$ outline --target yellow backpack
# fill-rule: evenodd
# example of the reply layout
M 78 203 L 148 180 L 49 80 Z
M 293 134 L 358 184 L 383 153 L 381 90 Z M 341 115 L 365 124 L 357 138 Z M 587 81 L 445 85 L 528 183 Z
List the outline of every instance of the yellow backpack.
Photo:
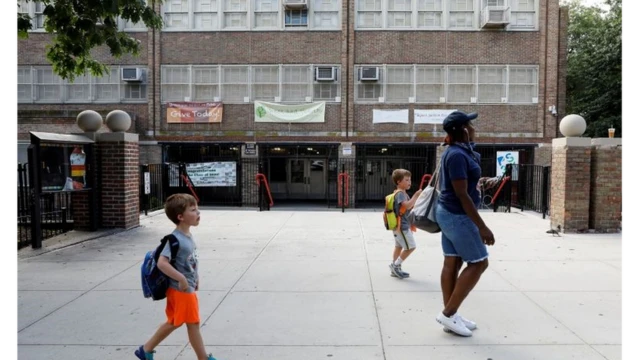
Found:
M 401 220 L 401 216 L 405 213 L 406 210 L 404 206 L 400 206 L 399 214 L 396 214 L 394 210 L 395 196 L 399 190 L 395 190 L 392 194 L 385 196 L 385 209 L 383 213 L 383 219 L 386 230 L 395 230 L 400 227 Z

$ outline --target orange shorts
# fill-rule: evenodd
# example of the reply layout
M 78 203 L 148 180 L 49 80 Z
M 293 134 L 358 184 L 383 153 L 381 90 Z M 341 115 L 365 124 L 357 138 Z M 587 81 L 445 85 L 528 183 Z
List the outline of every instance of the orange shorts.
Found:
M 165 311 L 167 316 L 167 322 L 175 326 L 180 326 L 185 323 L 191 324 L 200 322 L 199 313 L 199 305 L 197 295 L 195 292 L 189 293 L 181 292 L 173 288 L 168 288 L 166 295 L 166 307 Z

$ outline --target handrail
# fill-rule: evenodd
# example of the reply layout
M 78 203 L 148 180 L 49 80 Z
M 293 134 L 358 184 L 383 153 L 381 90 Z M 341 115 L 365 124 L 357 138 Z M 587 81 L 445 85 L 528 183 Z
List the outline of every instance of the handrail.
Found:
M 420 184 L 419 189 L 422 189 L 425 182 L 425 181 L 429 181 L 432 177 L 432 175 L 430 174 L 424 174 L 421 179 L 421 180 Z
M 273 206 L 274 203 L 273 200 L 268 182 L 264 174 L 260 173 L 257 173 L 256 176 L 256 181 L 259 186 L 261 180 L 264 184 L 266 188 L 268 197 L 269 197 L 269 202 L 270 200 L 269 206 Z
M 186 166 L 185 163 L 179 163 L 179 170 L 180 176 L 189 189 L 196 200 L 196 204 L 200 202 L 200 200 L 195 191 L 194 187 L 190 178 L 186 170 Z
M 507 181 L 509 181 L 511 177 L 509 176 L 505 176 L 500 184 L 500 185 L 494 194 L 491 201 L 490 205 L 493 205 L 497 199 L 497 198 Z

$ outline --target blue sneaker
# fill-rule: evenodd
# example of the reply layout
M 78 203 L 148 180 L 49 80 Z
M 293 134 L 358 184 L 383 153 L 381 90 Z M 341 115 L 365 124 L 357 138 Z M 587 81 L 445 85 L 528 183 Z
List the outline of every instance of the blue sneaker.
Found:
M 148 353 L 144 351 L 143 346 L 142 344 L 134 353 L 140 360 L 153 360 L 154 358 L 154 356 L 155 350 L 152 351 Z
M 213 354 L 209 354 L 208 357 L 208 359 L 206 360 L 217 360 L 211 355 Z

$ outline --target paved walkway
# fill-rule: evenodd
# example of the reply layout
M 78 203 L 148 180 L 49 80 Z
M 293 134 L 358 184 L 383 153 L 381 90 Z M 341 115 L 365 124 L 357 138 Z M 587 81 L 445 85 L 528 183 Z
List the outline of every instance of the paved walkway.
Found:
M 490 250 L 490 267 L 462 307 L 461 313 L 479 324 L 472 337 L 464 338 L 444 333 L 434 319 L 442 308 L 439 278 L 442 260 L 438 235 L 416 232 L 418 248 L 402 267 L 412 277 L 402 280 L 388 276 L 393 244 L 388 231 L 384 230 L 380 212 L 368 211 L 285 210 L 265 212 L 254 210 L 203 210 L 201 224 L 193 230 L 198 245 L 201 268 L 200 299 L 203 337 L 208 351 L 221 360 L 382 360 L 443 359 L 516 360 L 621 359 L 621 234 L 563 234 L 559 237 L 546 234 L 550 223 L 534 213 L 481 213 L 498 240 Z M 52 240 L 39 253 L 26 248 L 18 252 L 18 358 L 26 360 L 134 359 L 133 350 L 146 340 L 164 319 L 164 303 L 143 298 L 140 287 L 139 266 L 146 251 L 156 246 L 161 237 L 173 228 L 162 212 L 141 218 L 140 227 L 67 246 L 77 234 L 69 233 L 66 241 Z M 156 360 L 195 359 L 187 340 L 186 329 L 178 329 L 157 349 Z

